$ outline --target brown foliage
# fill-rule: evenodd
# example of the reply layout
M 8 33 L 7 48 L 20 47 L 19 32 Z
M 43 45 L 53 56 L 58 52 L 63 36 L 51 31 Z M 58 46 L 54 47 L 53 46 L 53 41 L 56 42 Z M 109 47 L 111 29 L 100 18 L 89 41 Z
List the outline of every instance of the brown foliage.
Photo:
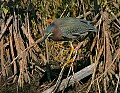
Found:
M 95 0 L 90 2 L 89 0 L 85 2 L 78 0 L 34 0 L 30 1 L 24 0 L 5 0 L 0 2 L 1 6 L 0 13 L 0 29 L 1 27 L 0 34 L 0 74 L 2 81 L 0 81 L 2 85 L 0 89 L 1 91 L 5 85 L 9 86 L 15 84 L 20 87 L 22 87 L 26 84 L 30 84 L 34 86 L 32 89 L 34 90 L 36 87 L 35 85 L 39 83 L 40 77 L 41 79 L 45 70 L 45 65 L 48 60 L 53 69 L 59 68 L 66 62 L 68 55 L 70 51 L 70 47 L 68 43 L 60 42 L 55 42 L 49 39 L 46 47 L 45 43 L 40 44 L 41 39 L 44 34 L 44 30 L 47 26 L 47 20 L 51 18 L 53 19 L 69 16 L 91 20 L 95 27 L 99 29 L 97 34 L 92 33 L 91 37 L 85 39 L 84 41 L 80 42 L 80 40 L 77 40 L 73 43 L 76 47 L 77 52 L 72 55 L 76 55 L 75 62 L 79 60 L 82 62 L 77 64 L 85 63 L 84 59 L 90 59 L 90 63 L 95 63 L 94 72 L 92 75 L 91 83 L 86 86 L 88 89 L 85 91 L 89 92 L 94 87 L 93 91 L 101 93 L 102 90 L 107 93 L 110 89 L 108 87 L 114 85 L 113 92 L 117 93 L 120 76 L 120 37 L 120 14 L 119 9 L 120 4 L 119 0 L 114 0 L 107 2 L 106 0 L 100 1 L 102 0 Z M 71 65 L 71 64 L 67 66 L 69 67 Z

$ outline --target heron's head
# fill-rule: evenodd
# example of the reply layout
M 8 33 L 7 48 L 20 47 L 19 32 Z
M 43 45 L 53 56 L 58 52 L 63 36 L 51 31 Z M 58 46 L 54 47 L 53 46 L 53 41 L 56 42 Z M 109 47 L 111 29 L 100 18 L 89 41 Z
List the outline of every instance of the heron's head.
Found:
M 50 24 L 46 29 L 45 31 L 44 29 L 44 37 L 42 41 L 43 42 L 44 42 L 46 38 L 51 37 L 49 36 L 53 35 L 53 31 L 55 27 L 55 23 L 54 22 Z
M 55 27 L 55 23 L 54 22 L 52 23 L 48 26 L 44 32 L 44 34 L 48 36 L 52 35 L 53 31 Z

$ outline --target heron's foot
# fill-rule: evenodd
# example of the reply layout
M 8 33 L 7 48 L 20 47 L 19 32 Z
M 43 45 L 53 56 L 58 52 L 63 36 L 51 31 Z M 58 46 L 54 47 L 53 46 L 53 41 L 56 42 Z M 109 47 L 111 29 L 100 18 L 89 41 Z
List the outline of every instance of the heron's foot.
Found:
M 63 68 L 69 64 L 69 63 L 73 63 L 74 61 L 74 59 L 71 59 L 67 61 L 62 67 Z

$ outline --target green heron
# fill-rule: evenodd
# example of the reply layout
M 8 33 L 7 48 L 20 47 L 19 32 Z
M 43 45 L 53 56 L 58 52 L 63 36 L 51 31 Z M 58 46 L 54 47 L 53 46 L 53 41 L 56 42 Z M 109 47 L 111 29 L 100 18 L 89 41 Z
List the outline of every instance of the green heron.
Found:
M 48 23 L 51 23 L 44 32 L 45 34 L 43 39 L 42 42 L 45 41 L 46 38 L 49 37 L 53 39 L 55 41 L 68 41 L 70 42 L 71 50 L 71 51 L 67 59 L 67 62 L 64 64 L 59 76 L 56 84 L 55 91 L 57 87 L 58 87 L 59 83 L 60 80 L 65 66 L 70 62 L 72 62 L 75 60 L 70 60 L 72 54 L 74 50 L 74 48 L 72 44 L 72 42 L 73 40 L 78 38 L 80 35 L 84 35 L 87 32 L 97 32 L 97 29 L 92 26 L 90 21 L 88 21 L 81 19 L 70 17 L 67 17 L 63 18 L 59 18 L 54 21 L 50 20 L 51 22 Z M 48 72 L 47 75 L 48 73 L 48 77 L 50 76 Z
M 81 19 L 69 17 L 64 17 L 66 18 L 59 18 L 52 22 L 50 26 L 49 25 L 45 31 L 44 30 L 45 36 L 45 37 L 48 36 L 52 37 L 53 40 L 58 41 L 71 41 L 72 39 L 76 39 L 78 36 L 87 32 L 97 32 L 97 29 L 93 28 L 95 27 L 91 25 L 90 22 L 91 21 L 88 21 Z
M 74 41 L 72 40 L 76 39 L 81 35 L 85 34 L 87 32 L 97 32 L 97 29 L 89 23 L 91 23 L 92 22 L 81 19 L 70 17 L 66 17 L 64 18 L 59 18 L 52 22 L 47 28 L 44 32 L 45 34 L 43 41 L 48 37 L 50 37 L 55 41 Z M 71 47 L 71 51 L 69 56 L 68 59 L 69 60 L 73 52 L 74 48 L 72 44 L 72 42 L 70 42 Z M 51 19 L 50 21 L 52 21 Z

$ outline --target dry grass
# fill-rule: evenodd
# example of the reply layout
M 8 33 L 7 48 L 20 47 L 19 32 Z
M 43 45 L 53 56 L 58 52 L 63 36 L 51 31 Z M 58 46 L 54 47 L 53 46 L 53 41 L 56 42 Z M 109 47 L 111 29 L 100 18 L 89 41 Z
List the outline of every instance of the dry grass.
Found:
M 0 29 L 1 27 L 0 34 L 0 72 L 1 86 L 0 91 L 7 91 L 6 88 L 10 87 L 14 87 L 13 90 L 18 91 L 16 87 L 24 87 L 23 90 L 24 92 L 27 88 L 33 92 L 35 92 L 37 86 L 41 87 L 40 92 L 43 90 L 48 88 L 52 83 L 43 82 L 43 85 L 39 86 L 39 81 L 43 76 L 45 72 L 45 67 L 47 60 L 53 69 L 57 69 L 61 67 L 66 61 L 68 55 L 70 51 L 70 45 L 66 42 L 54 42 L 48 38 L 47 49 L 45 43 L 39 44 L 41 39 L 44 34 L 44 30 L 48 26 L 47 21 L 50 18 L 54 19 L 68 16 L 80 18 L 92 21 L 95 27 L 99 29 L 97 33 L 93 33 L 81 43 L 79 39 L 74 42 L 75 46 L 76 44 L 77 55 L 74 60 L 75 62 L 79 61 L 82 63 L 77 63 L 77 65 L 81 65 L 85 63 L 86 60 L 90 60 L 90 63 L 95 63 L 94 72 L 91 79 L 87 83 L 87 85 L 81 89 L 78 91 L 93 92 L 97 92 L 102 93 L 103 91 L 106 93 L 111 91 L 110 88 L 113 88 L 112 93 L 117 93 L 120 80 L 120 22 L 120 10 L 119 12 L 120 4 L 120 0 L 113 0 L 108 2 L 105 0 L 96 0 L 92 1 L 86 0 L 85 2 L 82 0 L 36 0 L 29 1 L 25 0 L 18 0 L 14 2 L 11 0 L 0 1 L 1 8 L 0 11 Z M 75 52 L 73 56 L 74 59 Z M 71 64 L 67 66 L 69 67 L 71 65 Z M 7 90 L 12 90 L 11 88 Z

